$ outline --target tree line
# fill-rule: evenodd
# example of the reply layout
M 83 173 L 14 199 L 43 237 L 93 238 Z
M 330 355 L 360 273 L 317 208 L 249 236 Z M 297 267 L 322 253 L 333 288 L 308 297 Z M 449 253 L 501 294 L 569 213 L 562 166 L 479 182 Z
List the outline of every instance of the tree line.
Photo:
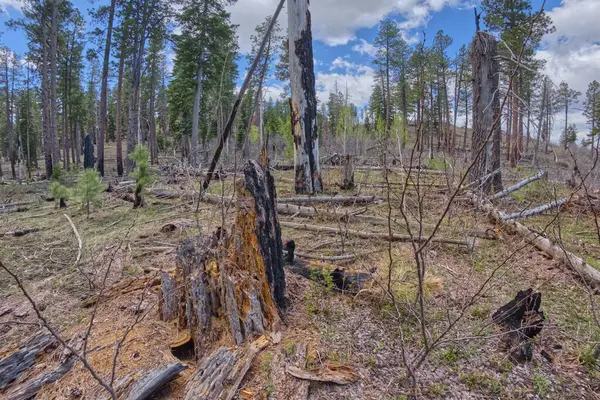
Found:
M 51 176 L 53 166 L 62 163 L 63 167 L 80 166 L 84 140 L 88 134 L 97 148 L 96 167 L 103 176 L 106 163 L 105 142 L 116 141 L 115 163 L 119 177 L 132 171 L 135 163 L 129 156 L 140 142 L 149 146 L 151 164 L 157 164 L 159 151 L 174 148 L 195 168 L 208 159 L 211 141 L 223 131 L 235 100 L 241 55 L 235 27 L 226 8 L 236 0 L 113 0 L 88 12 L 94 27 L 86 31 L 84 15 L 68 0 L 25 0 L 21 17 L 9 20 L 7 29 L 21 30 L 27 36 L 28 52 L 19 56 L 6 46 L 0 50 L 2 93 L 0 153 L 9 160 L 13 179 L 22 165 L 30 177 L 43 155 L 46 176 Z M 362 109 L 353 104 L 345 83 L 338 81 L 327 99 L 322 99 L 311 119 L 321 139 L 341 138 L 345 155 L 347 138 L 354 135 L 395 137 L 400 154 L 410 140 L 431 157 L 440 150 L 450 153 L 468 148 L 469 124 L 472 111 L 472 67 L 469 48 L 464 44 L 453 57 L 448 53 L 454 40 L 441 30 L 432 38 L 423 37 L 416 45 L 408 44 L 394 19 L 389 18 L 380 22 L 375 44 L 373 91 L 368 105 Z M 500 91 L 509 94 L 502 112 L 502 136 L 506 159 L 514 167 L 524 155 L 548 148 L 557 117 L 565 119 L 560 142 L 565 146 L 577 140 L 577 128 L 569 120 L 570 113 L 581 97 L 590 129 L 583 143 L 594 151 L 600 146 L 600 84 L 593 80 L 584 96 L 563 82 L 556 86 L 543 72 L 543 62 L 534 56 L 545 34 L 553 32 L 552 20 L 544 13 L 533 9 L 530 1 L 483 0 L 481 14 L 487 30 L 499 38 Z M 264 40 L 265 46 L 235 122 L 232 145 L 247 157 L 254 142 L 267 149 L 271 138 L 281 136 L 290 150 L 294 147 L 293 112 L 287 100 L 293 93 L 290 74 L 296 60 L 290 61 L 289 36 L 277 24 L 266 38 L 269 17 L 255 29 L 247 59 L 253 62 Z M 265 95 L 266 83 L 278 79 L 284 87 L 283 95 L 274 99 Z M 171 46 L 175 50 L 171 71 L 166 49 Z M 515 74 L 511 73 L 518 55 L 521 60 Z

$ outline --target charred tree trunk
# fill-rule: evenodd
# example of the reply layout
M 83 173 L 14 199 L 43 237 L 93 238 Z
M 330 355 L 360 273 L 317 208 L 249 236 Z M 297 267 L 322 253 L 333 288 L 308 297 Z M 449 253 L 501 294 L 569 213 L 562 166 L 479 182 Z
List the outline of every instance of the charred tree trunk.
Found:
M 289 50 L 290 60 L 289 64 L 291 93 L 290 103 L 292 131 L 295 151 L 295 189 L 297 194 L 309 194 L 322 192 L 322 183 L 319 162 L 319 154 L 317 130 L 317 111 L 312 41 L 311 18 L 308 0 L 288 0 L 288 18 Z
M 219 229 L 212 239 L 203 249 L 209 248 L 209 251 L 196 249 L 192 241 L 184 242 L 179 251 L 179 263 L 174 273 L 165 273 L 162 278 L 162 296 L 160 306 L 161 319 L 169 321 L 177 320 L 179 328 L 188 330 L 190 339 L 194 342 L 197 357 L 202 358 L 214 343 L 226 341 L 239 345 L 256 334 L 261 334 L 271 329 L 278 318 L 278 311 L 285 308 L 285 285 L 283 248 L 279 223 L 277 218 L 274 180 L 270 173 L 255 161 L 249 161 L 244 168 L 245 184 L 240 190 L 236 221 L 231 235 L 227 237 L 223 230 Z
M 112 35 L 113 22 L 116 4 L 116 0 L 111 0 L 109 15 L 104 53 L 103 65 L 101 81 L 101 91 L 99 113 L 100 122 L 99 131 L 99 136 L 97 154 L 97 168 L 101 176 L 104 176 L 104 143 L 107 130 L 107 102 L 108 80 L 108 73 Z
M 498 75 L 498 64 L 495 58 L 497 54 L 497 44 L 495 39 L 491 36 L 482 32 L 477 32 L 472 44 L 471 59 L 473 67 L 473 127 L 471 153 L 474 164 L 470 176 L 470 181 L 474 182 L 496 170 L 500 167 L 500 151 L 499 147 L 500 123 L 500 107 L 498 95 L 499 80 Z M 497 192 L 501 190 L 501 174 L 495 174 L 493 179 L 481 183 L 483 192 L 488 194 L 492 191 Z

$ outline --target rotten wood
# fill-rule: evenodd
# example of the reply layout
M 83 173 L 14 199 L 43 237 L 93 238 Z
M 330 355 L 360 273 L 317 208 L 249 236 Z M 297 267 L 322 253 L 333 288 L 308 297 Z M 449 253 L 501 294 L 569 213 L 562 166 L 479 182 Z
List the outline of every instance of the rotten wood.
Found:
M 360 377 L 352 367 L 346 365 L 334 363 L 326 363 L 325 365 L 315 372 L 299 368 L 293 365 L 286 365 L 286 371 L 287 373 L 299 379 L 327 383 L 334 383 L 340 385 L 345 385 L 354 383 L 360 380 Z
M 160 389 L 165 385 L 178 376 L 180 372 L 185 370 L 189 367 L 182 363 L 178 362 L 153 369 L 149 371 L 139 380 L 135 384 L 127 397 L 127 400 L 145 400 L 150 398 Z
M 208 400 L 219 399 L 232 400 L 237 393 L 239 385 L 249 369 L 254 359 L 258 353 L 268 346 L 269 342 L 265 336 L 261 336 L 256 341 L 243 345 L 235 350 L 225 347 L 221 347 L 205 358 L 199 364 L 199 366 L 186 385 L 184 399 L 187 400 Z
M 51 335 L 37 335 L 19 347 L 19 350 L 0 360 L 0 390 L 5 388 L 20 377 L 22 373 L 32 368 L 36 361 L 37 356 L 51 346 L 55 345 L 55 342 Z

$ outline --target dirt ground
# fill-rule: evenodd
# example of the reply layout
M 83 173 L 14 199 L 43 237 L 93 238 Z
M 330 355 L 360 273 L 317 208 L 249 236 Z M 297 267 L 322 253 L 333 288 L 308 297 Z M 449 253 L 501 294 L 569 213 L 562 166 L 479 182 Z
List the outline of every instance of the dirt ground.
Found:
M 326 256 L 354 254 L 356 259 L 343 262 L 310 261 L 315 266 L 331 269 L 339 267 L 372 274 L 368 287 L 352 296 L 287 272 L 286 277 L 289 308 L 277 328 L 282 335 L 258 355 L 240 387 L 242 399 L 289 399 L 280 376 L 281 360 L 289 360 L 299 345 L 307 344 L 308 354 L 305 367 L 310 370 L 329 362 L 349 365 L 361 378 L 350 386 L 310 382 L 309 399 L 600 399 L 600 370 L 592 355 L 600 340 L 600 330 L 591 305 L 600 300 L 599 292 L 589 288 L 568 267 L 544 255 L 521 238 L 495 226 L 464 199 L 453 202 L 435 237 L 473 242 L 468 232 L 492 230 L 500 237 L 496 240 L 476 239 L 472 248 L 450 244 L 431 243 L 422 251 L 425 265 L 424 306 L 428 344 L 436 343 L 418 369 L 409 372 L 404 361 L 413 366 L 425 349 L 418 308 L 414 300 L 418 288 L 413 245 L 406 243 L 393 243 L 282 227 L 283 240 L 295 240 L 297 252 Z M 231 226 L 235 210 L 201 202 L 197 219 L 194 202 L 187 199 L 160 199 L 152 194 L 162 191 L 197 192 L 199 178 L 173 174 L 171 169 L 155 168 L 157 179 L 146 196 L 146 206 L 137 210 L 113 193 L 104 193 L 102 206 L 87 217 L 73 198 L 64 210 L 47 201 L 47 182 L 0 185 L 0 203 L 29 202 L 20 212 L 0 213 L 0 260 L 23 281 L 42 313 L 67 341 L 86 334 L 94 307 L 84 307 L 107 275 L 107 288 L 137 281 L 137 288 L 112 291 L 99 303 L 88 344 L 88 361 L 101 377 L 109 377 L 113 364 L 115 344 L 137 317 L 141 316 L 123 344 L 116 365 L 116 383 L 133 376 L 134 381 L 156 366 L 176 361 L 169 346 L 183 335 L 175 325 L 158 320 L 160 286 L 152 285 L 161 272 L 173 269 L 177 262 L 177 247 L 183 238 L 209 234 L 220 225 Z M 541 308 L 546 318 L 542 333 L 533 340 L 533 361 L 521 364 L 512 362 L 503 344 L 504 329 L 492 322 L 492 313 L 528 287 L 542 293 Z M 600 265 L 600 248 L 593 215 L 585 210 L 566 208 L 558 219 L 553 212 L 523 221 L 528 226 L 554 239 L 561 236 L 566 247 L 593 265 Z M 0 271 L 0 360 L 42 330 L 33 310 L 11 277 Z M 405 211 L 413 234 L 421 224 L 425 237 L 434 229 L 451 195 L 445 175 L 422 176 L 419 197 L 414 186 L 406 190 Z M 390 173 L 390 201 L 358 206 L 315 205 L 315 209 L 391 218 L 394 233 L 408 234 L 400 208 L 403 176 Z M 38 399 L 108 398 L 79 362 L 61 380 L 42 387 Z M 337 167 L 322 170 L 326 194 L 387 196 L 387 185 L 382 171 L 357 170 L 355 190 L 339 191 L 339 172 Z M 535 184 L 495 204 L 504 211 L 518 211 L 569 191 L 552 180 Z M 296 222 L 386 234 L 389 226 L 280 215 L 280 222 Z M 20 384 L 56 366 L 63 349 L 59 347 L 40 355 L 36 366 L 0 393 L 2 399 Z M 160 399 L 182 399 L 186 380 L 196 369 L 195 359 L 183 359 L 190 367 L 153 398 Z M 293 195 L 293 172 L 274 171 L 279 198 Z M 215 182 L 208 192 L 231 196 L 235 174 L 231 173 L 221 182 Z M 523 168 L 504 174 L 505 187 L 537 172 L 529 168 Z M 69 214 L 83 242 L 81 259 L 77 264 L 78 246 L 76 235 L 64 214 Z M 22 228 L 39 229 L 19 237 L 1 235 Z M 160 230 L 168 222 L 178 226 L 171 233 Z M 107 181 L 116 184 L 115 172 L 108 172 Z M 386 294 L 388 284 L 395 301 Z

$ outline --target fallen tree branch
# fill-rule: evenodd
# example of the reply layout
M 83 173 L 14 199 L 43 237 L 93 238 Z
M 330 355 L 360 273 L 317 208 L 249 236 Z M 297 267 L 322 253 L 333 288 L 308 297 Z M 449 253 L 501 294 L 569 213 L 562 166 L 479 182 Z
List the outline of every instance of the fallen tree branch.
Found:
M 424 242 L 428 239 L 424 237 L 419 238 L 406 235 L 393 234 L 362 231 L 336 228 L 332 227 L 320 226 L 296 223 L 281 221 L 280 225 L 285 227 L 316 232 L 328 233 L 353 236 L 370 239 L 379 239 L 394 242 Z M 432 238 L 430 241 L 434 243 L 447 244 L 451 244 L 469 247 L 469 244 L 465 241 L 453 239 Z
M 357 381 L 361 378 L 354 370 L 354 369 L 346 365 L 329 363 L 319 370 L 315 372 L 305 370 L 292 365 L 286 365 L 286 371 L 287 373 L 299 379 L 305 380 L 343 385 L 349 384 Z
M 306 259 L 310 259 L 324 261 L 341 261 L 352 260 L 358 257 L 356 254 L 348 254 L 336 256 L 311 255 L 311 254 L 304 253 L 298 252 L 294 252 L 295 256 Z
M 555 208 L 560 207 L 564 205 L 569 201 L 565 198 L 559 200 L 553 201 L 535 208 L 515 213 L 502 215 L 501 218 L 502 221 L 505 221 L 517 219 L 524 218 L 540 214 L 548 210 Z
M 20 237 L 30 233 L 38 232 L 41 229 L 37 228 L 25 228 L 17 230 L 6 232 L 5 233 L 0 235 L 0 236 L 7 237 L 9 236 Z
M 67 214 L 63 214 L 67 219 L 78 241 L 78 254 L 75 263 L 76 268 L 81 258 L 82 246 L 82 240 L 72 220 Z
M 543 178 L 547 173 L 540 169 L 536 175 L 532 177 L 526 179 L 508 188 L 489 197 L 490 200 L 496 200 L 505 197 L 514 192 L 533 182 Z
M 498 223 L 502 224 L 504 227 L 517 233 L 527 240 L 534 246 L 549 256 L 565 264 L 570 265 L 581 275 L 587 277 L 596 283 L 600 283 L 600 271 L 588 264 L 581 258 L 553 243 L 550 239 L 544 237 L 526 227 L 514 219 L 504 219 L 504 214 L 495 208 L 489 201 L 483 200 L 476 195 L 472 194 L 471 197 L 472 202 L 482 211 Z
M 347 205 L 371 203 L 383 201 L 383 198 L 376 196 L 321 196 L 319 197 L 302 197 L 280 198 L 277 200 L 279 204 L 294 203 L 306 204 L 307 203 L 318 203 L 345 204 Z

